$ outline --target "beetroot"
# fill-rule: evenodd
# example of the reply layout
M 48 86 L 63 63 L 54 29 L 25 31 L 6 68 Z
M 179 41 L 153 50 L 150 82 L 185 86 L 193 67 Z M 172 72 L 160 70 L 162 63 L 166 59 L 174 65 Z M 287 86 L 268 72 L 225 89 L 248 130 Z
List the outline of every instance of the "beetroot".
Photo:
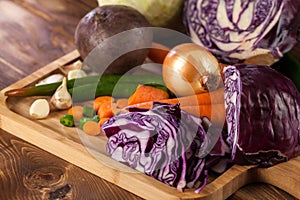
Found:
M 81 19 L 75 30 L 75 43 L 78 51 L 82 59 L 86 59 L 91 52 L 97 47 L 95 54 L 97 54 L 94 59 L 100 59 L 95 61 L 88 61 L 92 66 L 96 72 L 107 69 L 106 73 L 111 74 L 122 74 L 135 67 L 142 64 L 147 57 L 148 51 L 145 47 L 151 46 L 152 38 L 152 33 L 150 33 L 149 29 L 144 29 L 144 27 L 150 27 L 149 23 L 143 15 L 133 8 L 127 6 L 117 5 L 107 5 L 94 8 Z M 121 33 L 124 33 L 120 37 L 116 36 Z M 124 31 L 129 31 L 128 34 Z

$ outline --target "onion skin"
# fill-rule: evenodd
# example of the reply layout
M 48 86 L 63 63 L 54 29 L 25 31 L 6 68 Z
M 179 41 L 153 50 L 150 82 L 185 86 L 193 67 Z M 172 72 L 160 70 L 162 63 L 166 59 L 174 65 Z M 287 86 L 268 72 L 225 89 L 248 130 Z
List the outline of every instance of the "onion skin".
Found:
M 218 60 L 211 53 L 204 48 L 196 44 L 192 43 L 185 43 L 176 46 L 172 49 L 170 51 L 164 59 L 162 72 L 164 80 L 166 85 L 175 95 L 180 96 L 192 95 L 195 94 L 214 90 L 218 88 L 222 80 Z

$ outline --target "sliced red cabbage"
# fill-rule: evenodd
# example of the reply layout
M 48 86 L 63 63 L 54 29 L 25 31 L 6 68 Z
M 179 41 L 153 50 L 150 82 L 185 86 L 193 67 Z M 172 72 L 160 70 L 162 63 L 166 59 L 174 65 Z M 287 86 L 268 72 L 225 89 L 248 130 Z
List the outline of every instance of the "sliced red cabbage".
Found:
M 231 63 L 236 63 L 253 56 L 260 54 L 272 53 L 275 58 L 279 58 L 285 53 L 289 51 L 297 42 L 297 32 L 300 28 L 300 13 L 299 15 L 300 4 L 299 0 L 242 0 L 186 0 L 184 8 L 184 23 L 186 27 L 188 35 L 197 43 L 205 47 L 217 56 L 220 61 Z
M 287 160 L 300 154 L 300 95 L 297 89 L 291 80 L 269 67 L 239 64 L 234 66 L 228 66 L 224 68 L 225 88 L 226 120 L 227 121 L 228 135 L 227 141 L 231 147 L 233 161 L 238 164 L 253 164 L 262 167 L 268 167 Z
M 179 104 L 175 105 L 171 105 L 155 103 L 151 110 L 139 109 L 135 109 L 112 118 L 107 121 L 102 127 L 104 132 L 108 138 L 106 149 L 108 154 L 114 159 L 146 174 L 153 177 L 162 182 L 168 185 L 175 187 L 180 190 L 187 188 L 193 188 L 200 181 L 202 186 L 206 184 L 207 173 L 205 169 L 205 159 L 197 156 L 203 146 L 205 148 L 205 140 L 206 132 L 202 125 L 202 120 L 191 115 L 181 110 Z M 200 186 L 196 192 L 200 191 L 202 187 Z

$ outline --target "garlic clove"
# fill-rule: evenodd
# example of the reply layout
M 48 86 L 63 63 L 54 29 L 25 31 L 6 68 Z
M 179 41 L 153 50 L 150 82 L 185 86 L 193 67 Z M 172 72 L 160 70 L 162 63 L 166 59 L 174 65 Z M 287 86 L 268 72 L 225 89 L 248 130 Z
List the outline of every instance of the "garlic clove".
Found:
M 67 88 L 67 82 L 66 77 L 64 77 L 61 85 L 57 88 L 50 101 L 53 106 L 58 109 L 67 109 L 71 107 L 72 105 L 72 98 Z
M 87 76 L 87 75 L 83 70 L 79 69 L 73 69 L 72 71 L 71 69 L 68 73 L 68 80 L 75 79 L 75 78 L 79 78 Z
M 31 105 L 29 111 L 29 115 L 34 118 L 37 119 L 41 119 L 45 118 L 49 115 L 50 111 L 50 107 L 48 101 L 45 99 L 36 99 Z
M 51 75 L 35 84 L 35 86 L 37 86 L 47 84 L 58 82 L 62 81 L 64 77 L 62 74 L 53 74 Z

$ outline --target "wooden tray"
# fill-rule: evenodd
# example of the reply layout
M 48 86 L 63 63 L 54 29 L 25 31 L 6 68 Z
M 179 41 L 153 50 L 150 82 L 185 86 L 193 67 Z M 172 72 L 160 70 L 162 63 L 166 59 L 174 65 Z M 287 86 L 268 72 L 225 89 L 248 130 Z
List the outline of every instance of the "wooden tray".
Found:
M 276 186 L 284 190 L 300 199 L 300 157 L 294 158 L 287 162 L 276 165 L 270 168 L 256 168 L 253 166 L 241 166 L 235 165 L 228 170 L 223 174 L 210 182 L 201 193 L 195 194 L 192 189 L 181 192 L 158 181 L 142 173 L 140 173 L 124 165 L 113 160 L 105 155 L 105 146 L 106 138 L 99 136 L 96 137 L 88 136 L 75 128 L 71 128 L 63 127 L 59 122 L 59 118 L 66 113 L 66 111 L 52 112 L 47 119 L 39 120 L 29 119 L 31 118 L 27 115 L 30 103 L 34 100 L 34 97 L 26 98 L 8 98 L 3 95 L 6 90 L 28 86 L 33 84 L 44 77 L 56 72 L 62 72 L 69 69 L 72 64 L 79 59 L 79 55 L 77 51 L 73 51 L 35 72 L 29 76 L 2 90 L 0 94 L 0 127 L 14 135 L 47 151 L 96 175 L 125 189 L 137 195 L 147 199 L 224 199 L 228 197 L 241 187 L 252 182 L 265 182 Z

